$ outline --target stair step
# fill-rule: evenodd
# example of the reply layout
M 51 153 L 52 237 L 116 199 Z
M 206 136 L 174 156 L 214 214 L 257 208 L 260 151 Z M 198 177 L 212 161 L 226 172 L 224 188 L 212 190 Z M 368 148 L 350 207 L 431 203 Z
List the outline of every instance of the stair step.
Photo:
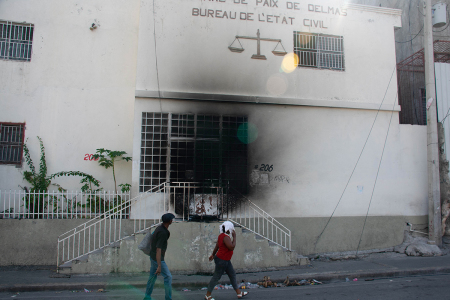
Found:
M 76 259 L 75 260 L 75 261 L 80 262 L 88 261 L 88 259 L 89 255 L 87 254 L 85 255 L 84 255 Z
M 279 246 L 279 245 L 271 241 L 268 241 L 269 246 Z
M 120 241 L 117 241 L 112 243 L 108 245 L 107 246 L 107 247 L 114 248 L 120 248 Z
M 255 238 L 259 240 L 262 240 L 266 239 L 266 238 L 257 234 L 255 234 Z
M 98 249 L 86 255 L 91 255 L 95 254 L 102 253 L 104 252 L 104 248 L 99 248 L 101 249 Z
M 310 265 L 310 262 L 309 258 L 302 255 L 297 255 L 297 261 L 299 265 Z
M 72 261 L 68 261 L 70 262 L 67 262 L 59 266 L 59 268 L 71 268 L 72 266 Z

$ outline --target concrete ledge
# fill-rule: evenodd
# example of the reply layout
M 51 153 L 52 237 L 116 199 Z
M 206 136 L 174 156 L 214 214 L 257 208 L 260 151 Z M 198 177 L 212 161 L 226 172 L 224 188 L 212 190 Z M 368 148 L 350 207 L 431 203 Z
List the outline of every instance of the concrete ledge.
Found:
M 312 106 L 319 107 L 341 108 L 356 109 L 378 110 L 385 111 L 400 111 L 400 107 L 399 105 L 375 103 L 357 102 L 341 100 L 301 99 L 303 98 L 279 98 L 263 96 L 234 95 L 218 94 L 195 93 L 163 91 L 136 90 L 135 95 L 136 98 L 153 98 L 188 100 L 211 101 L 243 103 L 256 103 L 276 105 Z

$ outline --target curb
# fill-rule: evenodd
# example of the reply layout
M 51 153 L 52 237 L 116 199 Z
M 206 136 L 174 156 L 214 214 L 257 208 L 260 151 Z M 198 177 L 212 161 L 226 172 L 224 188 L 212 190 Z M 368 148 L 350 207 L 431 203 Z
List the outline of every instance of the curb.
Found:
M 441 274 L 450 273 L 450 267 L 432 267 L 430 268 L 424 268 L 405 270 L 383 270 L 375 272 L 355 271 L 357 272 L 339 272 L 313 273 L 289 275 L 289 279 L 299 281 L 305 279 L 315 279 L 319 281 L 326 281 L 350 278 L 376 278 L 399 277 L 422 275 Z M 139 281 L 138 282 L 128 283 L 119 282 L 115 283 L 101 282 L 61 283 L 27 284 L 4 285 L 0 285 L 0 292 L 20 292 L 43 291 L 76 290 L 81 290 L 86 289 L 94 291 L 100 289 L 118 289 L 141 288 L 146 287 L 147 282 Z M 209 277 L 207 281 L 185 282 L 176 282 L 172 283 L 172 287 L 180 288 L 181 287 L 206 287 L 209 283 Z M 280 283 L 287 279 L 284 277 L 271 277 L 272 281 Z M 155 287 L 163 287 L 163 282 L 157 282 Z M 227 280 L 222 283 L 229 283 Z
M 289 275 L 289 280 L 297 280 L 297 281 L 305 279 L 315 279 L 319 281 L 327 281 L 343 279 L 348 278 L 363 278 L 365 279 L 378 278 L 399 277 L 421 275 L 441 274 L 450 273 L 450 267 L 431 267 L 429 268 L 425 268 L 405 270 L 382 270 L 374 272 L 375 271 L 364 271 L 342 272 L 336 273 L 338 272 L 313 273 Z M 273 279 L 271 276 L 271 281 L 279 282 L 284 280 L 287 278 L 274 277 Z

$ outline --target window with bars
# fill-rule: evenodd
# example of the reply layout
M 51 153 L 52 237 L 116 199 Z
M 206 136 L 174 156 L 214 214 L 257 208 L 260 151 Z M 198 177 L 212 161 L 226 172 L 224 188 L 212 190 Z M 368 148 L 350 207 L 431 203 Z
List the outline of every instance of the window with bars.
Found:
M 31 59 L 34 25 L 30 24 L 16 23 L 8 21 L 0 21 L 0 59 L 12 60 L 25 61 L 30 61 Z
M 16 164 L 20 165 L 22 162 L 23 151 L 25 123 L 0 123 L 0 164 Z
M 322 69 L 345 70 L 344 52 L 343 43 L 343 36 L 338 36 L 310 33 L 300 32 L 294 31 L 294 52 L 298 57 L 298 67 L 310 67 Z
M 247 117 L 237 116 L 200 115 L 144 112 L 142 117 L 140 178 L 140 193 L 167 181 L 174 182 L 199 182 L 206 185 L 214 184 L 223 186 L 228 185 L 243 193 L 247 192 L 247 148 L 246 137 L 243 128 L 246 130 Z

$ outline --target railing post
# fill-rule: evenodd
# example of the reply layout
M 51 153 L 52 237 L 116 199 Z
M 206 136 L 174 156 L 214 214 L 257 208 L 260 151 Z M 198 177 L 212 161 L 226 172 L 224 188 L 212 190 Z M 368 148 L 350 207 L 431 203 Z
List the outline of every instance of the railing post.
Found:
M 58 236 L 57 251 L 57 268 L 56 270 L 58 274 L 59 272 L 59 249 L 60 241 Z

